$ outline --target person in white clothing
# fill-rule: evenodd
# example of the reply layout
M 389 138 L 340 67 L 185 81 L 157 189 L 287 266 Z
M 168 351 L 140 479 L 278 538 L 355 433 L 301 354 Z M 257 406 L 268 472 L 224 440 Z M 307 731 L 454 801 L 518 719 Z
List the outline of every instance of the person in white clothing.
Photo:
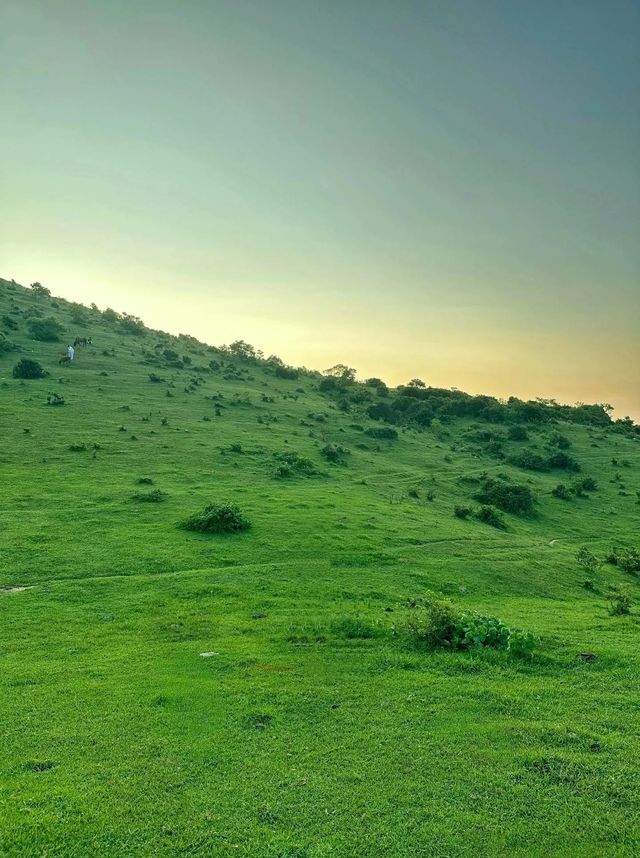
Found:
M 69 345 L 67 350 L 67 354 L 69 358 L 70 362 L 74 360 L 75 350 L 73 346 Z

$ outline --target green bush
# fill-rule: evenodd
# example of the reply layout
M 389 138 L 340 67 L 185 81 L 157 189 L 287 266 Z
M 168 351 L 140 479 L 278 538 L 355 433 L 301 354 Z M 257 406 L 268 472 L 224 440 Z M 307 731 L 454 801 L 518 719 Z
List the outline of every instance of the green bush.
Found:
M 504 530 L 506 529 L 506 523 L 503 517 L 495 507 L 488 505 L 484 505 L 474 512 L 474 516 L 480 521 L 496 528 Z
M 526 486 L 499 479 L 484 477 L 481 481 L 481 489 L 473 497 L 482 503 L 494 506 L 505 512 L 520 514 L 532 512 L 534 505 L 534 495 L 530 488 Z
M 60 340 L 60 337 L 64 330 L 63 326 L 56 320 L 52 318 L 47 318 L 39 319 L 35 318 L 28 321 L 28 328 L 31 335 L 35 340 L 49 342 L 56 342 Z
M 628 588 L 618 587 L 611 587 L 608 593 L 609 607 L 609 613 L 613 616 L 619 616 L 631 614 L 632 598 Z
M 35 379 L 47 377 L 49 373 L 45 371 L 41 365 L 36 361 L 26 358 L 22 358 L 14 367 L 12 372 L 13 378 L 24 379 Z
M 473 513 L 473 509 L 471 507 L 467 507 L 456 505 L 454 508 L 454 513 L 455 517 L 462 519 L 466 519 Z
M 525 427 L 518 425 L 514 425 L 509 427 L 508 434 L 508 439 L 514 441 L 524 441 L 528 440 L 528 433 Z
M 457 613 L 453 604 L 428 591 L 423 598 L 412 602 L 412 610 L 407 619 L 405 627 L 409 636 L 419 643 L 434 647 L 443 646 L 450 646 L 456 625 Z
M 291 451 L 292 452 L 279 453 L 273 454 L 279 463 L 275 472 L 275 476 L 279 478 L 286 478 L 295 475 L 311 476 L 317 474 L 315 466 L 311 460 L 298 454 L 297 452 Z
M 159 503 L 165 501 L 168 496 L 168 494 L 159 489 L 156 489 L 149 492 L 144 492 L 134 493 L 131 499 L 136 502 L 145 503 Z
M 333 463 L 340 463 L 344 461 L 345 456 L 350 454 L 349 450 L 339 445 L 331 444 L 327 444 L 320 451 L 323 456 L 329 461 Z
M 512 456 L 508 459 L 509 463 L 526 470 L 537 471 L 544 471 L 548 469 L 547 461 L 533 450 L 528 448 Z
M 280 378 L 288 380 L 297 380 L 299 377 L 299 372 L 295 368 L 283 365 L 276 365 L 275 370 L 275 375 Z
M 638 574 L 640 571 L 640 551 L 636 548 L 630 548 L 628 549 L 612 549 L 607 556 L 607 562 L 617 566 L 624 571 L 631 574 Z
M 573 484 L 574 485 L 573 489 L 576 494 L 584 492 L 589 492 L 597 490 L 597 484 L 596 480 L 590 477 L 586 477 Z
M 5 328 L 13 331 L 17 330 L 19 326 L 17 321 L 9 315 L 3 315 L 0 320 Z
M 236 533 L 248 530 L 251 526 L 250 522 L 243 514 L 238 506 L 231 504 L 214 504 L 206 505 L 202 512 L 193 515 L 182 522 L 179 526 L 183 529 L 192 531 L 221 534 L 226 533 Z
M 57 407 L 65 405 L 65 398 L 56 392 L 53 392 L 47 395 L 47 404 L 51 406 Z
M 556 432 L 551 434 L 548 442 L 550 446 L 554 446 L 560 449 L 567 449 L 571 447 L 571 443 L 569 439 L 565 436 Z
M 15 349 L 14 343 L 10 340 L 0 331 L 0 356 L 6 354 Z
M 376 439 L 389 440 L 396 440 L 398 437 L 398 433 L 395 429 L 388 427 L 371 427 L 366 429 L 364 434 Z
M 587 548 L 583 546 L 578 551 L 576 554 L 576 560 L 581 567 L 590 572 L 596 572 L 600 565 L 600 562 L 596 556 Z
M 554 497 L 565 500 L 571 499 L 573 493 L 568 487 L 561 483 L 554 488 L 551 493 Z
M 429 591 L 423 598 L 409 602 L 411 610 L 405 624 L 405 631 L 415 642 L 432 647 L 444 647 L 456 650 L 468 650 L 480 647 L 506 650 L 516 657 L 531 657 L 538 641 L 533 634 L 510 628 L 496 617 L 482 615 L 476 612 L 461 612 L 450 602 Z
M 558 451 L 550 456 L 547 461 L 548 467 L 554 469 L 561 469 L 576 472 L 580 471 L 580 464 L 571 456 L 563 451 Z
M 123 333 L 136 336 L 145 336 L 146 330 L 142 320 L 134 316 L 128 315 L 124 315 L 119 321 L 120 328 Z

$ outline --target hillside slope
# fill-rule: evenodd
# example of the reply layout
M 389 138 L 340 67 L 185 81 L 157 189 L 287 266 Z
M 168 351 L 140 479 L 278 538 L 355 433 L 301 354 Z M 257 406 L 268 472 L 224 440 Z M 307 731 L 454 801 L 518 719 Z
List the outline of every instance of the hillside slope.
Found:
M 640 846 L 637 812 L 640 776 L 631 762 L 640 756 L 638 606 L 625 616 L 610 616 L 606 591 L 613 585 L 638 596 L 638 576 L 604 560 L 613 548 L 630 549 L 639 541 L 640 438 L 631 425 L 590 423 L 592 414 L 503 422 L 445 414 L 419 419 L 371 410 L 381 400 L 376 389 L 262 360 L 241 345 L 230 351 L 148 330 L 138 320 L 84 308 L 0 280 L 0 446 L 2 537 L 0 556 L 2 771 L 0 850 L 5 855 L 245 855 L 249 856 L 632 855 Z M 480 647 L 468 652 L 420 649 L 403 632 L 411 601 L 431 589 L 464 609 L 490 614 L 541 638 L 532 659 Z M 211 502 L 237 503 L 252 523 L 245 533 L 221 536 L 187 532 L 176 525 Z M 530 493 L 532 510 L 495 512 L 504 530 L 475 517 L 483 505 L 501 506 L 508 485 Z M 50 375 L 39 379 L 14 379 L 12 369 L 22 359 L 37 360 Z M 91 337 L 70 365 L 57 363 L 75 337 Z M 587 572 L 575 559 L 584 546 L 602 562 Z M 561 482 L 566 499 L 551 493 Z

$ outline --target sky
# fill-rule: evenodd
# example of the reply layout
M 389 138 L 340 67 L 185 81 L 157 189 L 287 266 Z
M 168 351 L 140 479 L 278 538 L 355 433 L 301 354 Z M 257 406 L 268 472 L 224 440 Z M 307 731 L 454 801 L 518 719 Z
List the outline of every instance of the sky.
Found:
M 427 384 L 501 396 L 552 397 L 564 402 L 611 402 L 619 415 L 640 419 L 640 6 L 635 0 L 243 0 L 2 0 L 0 7 L 0 171 L 0 276 L 26 284 L 38 280 L 58 296 L 140 315 L 149 326 L 190 334 L 218 346 L 240 338 L 293 364 L 321 370 L 341 362 L 395 385 L 420 376 Z

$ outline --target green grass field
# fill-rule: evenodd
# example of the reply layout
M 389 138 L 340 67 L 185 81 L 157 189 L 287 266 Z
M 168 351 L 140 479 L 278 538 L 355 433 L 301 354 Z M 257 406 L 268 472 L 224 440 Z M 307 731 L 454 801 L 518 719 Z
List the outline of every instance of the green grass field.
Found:
M 504 441 L 505 460 L 494 458 L 474 438 L 486 424 L 463 417 L 426 428 L 399 427 L 398 440 L 375 440 L 365 433 L 374 423 L 357 404 L 345 412 L 319 388 L 319 373 L 279 379 L 268 362 L 222 356 L 189 338 L 128 334 L 119 322 L 0 280 L 0 328 L 13 348 L 0 355 L 0 716 L 0 855 L 9 856 L 254 856 L 297 858 L 393 856 L 632 856 L 640 851 L 640 590 L 637 577 L 604 560 L 611 548 L 638 546 L 640 435 L 572 422 L 528 427 L 528 441 Z M 482 646 L 465 651 L 420 646 L 404 631 L 410 602 L 431 589 L 464 610 L 493 615 L 540 638 L 530 659 Z M 471 496 L 483 471 L 505 475 L 535 492 L 535 512 L 521 517 L 505 513 L 506 531 L 454 515 L 455 505 L 478 506 Z M 544 452 L 551 433 L 559 431 L 571 441 L 570 452 L 598 489 L 561 501 L 550 491 L 575 478 L 564 473 L 523 471 L 507 460 L 523 448 Z M 248 532 L 219 536 L 189 532 L 176 525 L 212 501 L 238 504 L 253 524 Z M 27 327 L 34 313 L 56 318 L 64 329 L 59 342 L 36 342 Z M 316 474 L 275 478 L 279 457 L 288 451 L 312 460 Z M 611 616 L 607 594 L 610 586 L 627 588 L 634 602 L 629 615 Z M 11 377 L 20 358 L 36 359 L 51 375 L 31 381 Z M 69 366 L 58 366 L 58 358 L 75 335 L 93 337 Z M 575 560 L 584 545 L 602 562 L 590 575 Z M 349 449 L 341 463 L 328 462 L 320 450 L 329 442 Z M 157 490 L 166 493 L 158 503 L 137 502 L 132 495 Z M 163 363 L 157 344 L 191 359 Z M 46 404 L 54 392 L 66 400 L 60 407 Z

